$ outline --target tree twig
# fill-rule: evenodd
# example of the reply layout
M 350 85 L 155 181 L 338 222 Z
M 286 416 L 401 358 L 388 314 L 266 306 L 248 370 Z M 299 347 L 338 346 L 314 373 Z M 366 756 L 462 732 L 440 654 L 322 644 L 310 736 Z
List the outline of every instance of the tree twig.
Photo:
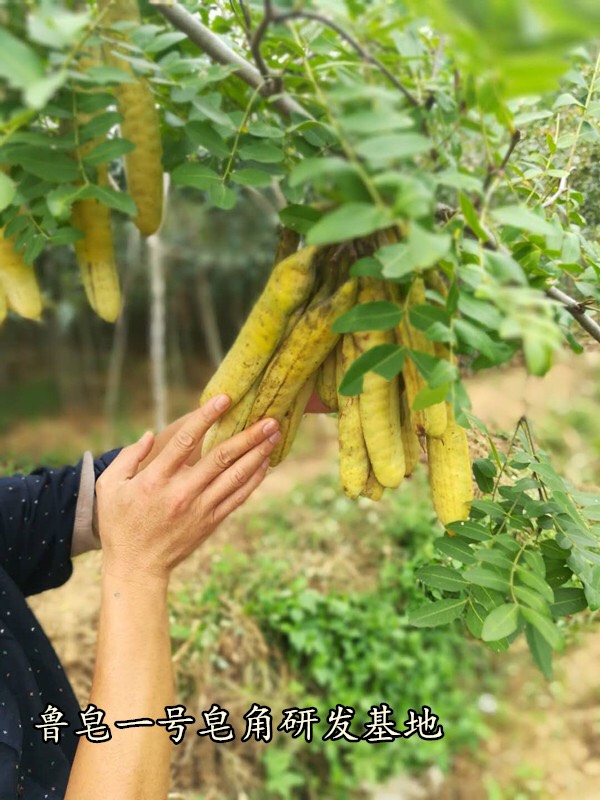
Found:
M 600 326 L 597 322 L 587 315 L 585 306 L 575 300 L 558 288 L 553 286 L 546 290 L 546 295 L 552 299 L 556 300 L 562 304 L 584 330 L 597 341 L 600 342 Z
M 252 49 L 253 55 L 264 77 L 272 77 L 262 57 L 260 48 L 264 35 L 270 24 L 278 24 L 297 19 L 304 19 L 316 21 L 334 31 L 356 51 L 364 60 L 377 68 L 406 98 L 415 107 L 421 107 L 420 102 L 393 74 L 382 62 L 370 53 L 344 29 L 335 22 L 315 12 L 301 10 L 279 13 L 273 9 L 271 0 L 264 0 L 265 12 L 253 38 Z
M 487 173 L 483 186 L 484 191 L 488 189 L 491 182 L 494 177 L 503 173 L 514 150 L 521 139 L 521 132 L 519 129 L 515 129 L 512 133 L 507 151 L 501 163 L 497 168 L 492 164 L 490 164 Z
M 236 67 L 235 74 L 252 88 L 261 88 L 261 92 L 269 95 L 269 87 L 265 87 L 263 78 L 259 71 L 250 63 L 240 56 L 184 8 L 177 4 L 169 5 L 162 3 L 152 6 L 159 12 L 176 28 L 186 34 L 191 41 L 215 62 Z M 274 107 L 286 116 L 295 114 L 311 119 L 312 115 L 292 98 L 286 95 L 281 95 L 273 100 Z
M 552 205 L 561 195 L 567 191 L 568 187 L 568 180 L 570 173 L 567 175 L 563 175 L 560 180 L 559 185 L 556 192 L 546 199 L 542 204 L 542 208 L 547 208 Z

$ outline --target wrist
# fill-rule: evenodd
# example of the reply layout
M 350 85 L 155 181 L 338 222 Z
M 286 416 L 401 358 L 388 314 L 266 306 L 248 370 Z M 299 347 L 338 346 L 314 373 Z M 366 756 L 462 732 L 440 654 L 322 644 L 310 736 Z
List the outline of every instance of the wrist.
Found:
M 101 578 L 103 586 L 109 587 L 114 591 L 127 588 L 131 591 L 141 591 L 154 597 L 162 595 L 166 596 L 169 582 L 169 574 L 165 572 L 156 572 L 126 564 L 114 562 L 106 558 L 103 561 Z

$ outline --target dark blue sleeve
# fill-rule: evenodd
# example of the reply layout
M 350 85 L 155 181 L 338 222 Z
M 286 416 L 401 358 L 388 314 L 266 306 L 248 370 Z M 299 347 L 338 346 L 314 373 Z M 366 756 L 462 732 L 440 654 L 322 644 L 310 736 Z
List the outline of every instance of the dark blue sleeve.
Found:
M 71 550 L 72 534 L 82 465 L 80 461 L 76 466 L 68 466 L 58 469 L 40 468 L 28 475 L 18 475 L 0 479 L 0 563 L 25 595 L 31 595 L 63 584 L 72 573 Z M 96 479 L 116 456 L 120 450 L 112 450 L 93 460 Z

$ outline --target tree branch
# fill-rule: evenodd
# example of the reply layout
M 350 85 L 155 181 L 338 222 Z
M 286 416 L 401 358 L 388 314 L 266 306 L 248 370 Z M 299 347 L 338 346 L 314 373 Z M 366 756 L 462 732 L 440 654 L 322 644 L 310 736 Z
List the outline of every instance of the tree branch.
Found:
M 575 319 L 584 330 L 597 341 L 600 342 L 600 325 L 594 320 L 587 315 L 585 306 L 569 296 L 556 287 L 551 287 L 546 290 L 547 296 L 561 303 L 566 309 Z
M 502 174 L 506 167 L 514 150 L 521 139 L 521 132 L 519 129 L 515 129 L 512 133 L 507 151 L 499 167 L 495 168 L 493 164 L 489 166 L 483 186 L 484 191 L 488 189 L 493 177 Z
M 286 22 L 295 19 L 306 19 L 315 21 L 333 30 L 357 52 L 364 60 L 377 68 L 405 97 L 414 107 L 420 107 L 420 102 L 385 66 L 381 61 L 371 54 L 356 40 L 335 22 L 317 13 L 308 11 L 295 11 L 279 13 L 273 9 L 271 0 L 264 0 L 265 10 L 263 18 L 254 35 L 252 46 L 252 52 L 261 72 L 265 77 L 270 75 L 260 51 L 262 39 L 268 27 L 272 23 L 276 24 Z
M 159 12 L 176 28 L 186 34 L 191 41 L 214 61 L 226 65 L 232 65 L 236 67 L 235 74 L 252 88 L 259 88 L 262 94 L 269 96 L 269 89 L 265 85 L 262 75 L 253 65 L 240 56 L 211 31 L 185 9 L 178 4 L 168 5 L 161 3 L 152 6 Z M 279 112 L 287 116 L 295 114 L 310 118 L 310 113 L 288 95 L 282 95 L 273 100 L 273 104 Z

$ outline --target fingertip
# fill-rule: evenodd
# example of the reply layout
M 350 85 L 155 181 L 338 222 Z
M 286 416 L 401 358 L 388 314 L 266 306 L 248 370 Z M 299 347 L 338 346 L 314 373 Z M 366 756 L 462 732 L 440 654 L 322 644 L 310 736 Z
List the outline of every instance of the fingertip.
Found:
M 226 394 L 219 394 L 212 400 L 212 404 L 214 409 L 218 412 L 222 412 L 229 406 L 231 402 L 231 398 Z

